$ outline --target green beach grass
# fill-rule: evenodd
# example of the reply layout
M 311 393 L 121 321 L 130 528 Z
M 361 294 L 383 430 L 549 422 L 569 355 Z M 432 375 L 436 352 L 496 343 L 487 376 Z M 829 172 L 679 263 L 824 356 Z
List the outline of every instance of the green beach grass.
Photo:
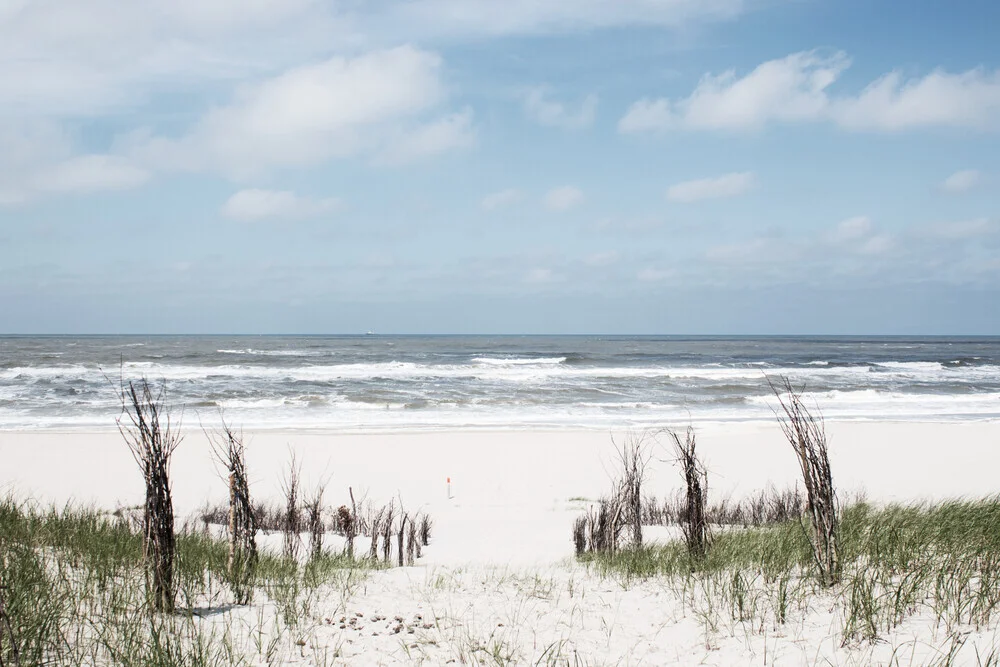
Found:
M 13 639 L 3 633 L 0 648 L 3 665 L 72 665 L 97 664 L 147 666 L 239 665 L 269 659 L 282 643 L 303 642 L 310 625 L 320 622 L 312 613 L 319 596 L 347 595 L 379 564 L 326 553 L 304 565 L 265 552 L 260 555 L 255 590 L 257 602 L 274 605 L 278 611 L 271 626 L 247 631 L 228 613 L 222 623 L 212 619 L 235 608 L 227 579 L 228 542 L 201 533 L 179 532 L 175 570 L 177 610 L 172 614 L 153 613 L 146 600 L 141 537 L 123 520 L 110 514 L 82 508 L 42 509 L 7 498 L 0 501 L 0 590 Z
M 1000 601 L 1000 498 L 877 507 L 860 502 L 843 510 L 838 538 L 843 569 L 840 582 L 825 592 L 815 580 L 812 553 L 804 523 L 790 520 L 775 525 L 718 531 L 705 558 L 692 559 L 682 541 L 624 549 L 613 553 L 591 552 L 579 557 L 600 573 L 629 585 L 634 579 L 664 578 L 690 602 L 711 628 L 726 618 L 758 625 L 784 624 L 794 609 L 805 610 L 817 599 L 833 604 L 841 613 L 843 642 L 877 641 L 907 618 L 926 611 L 948 630 L 984 627 L 996 615 Z

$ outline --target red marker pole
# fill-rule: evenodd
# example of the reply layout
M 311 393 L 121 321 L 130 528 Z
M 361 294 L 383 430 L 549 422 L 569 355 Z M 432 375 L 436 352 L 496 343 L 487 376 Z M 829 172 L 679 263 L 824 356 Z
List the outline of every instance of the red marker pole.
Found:
M 448 499 L 452 499 L 451 485 L 451 481 L 449 476 L 447 479 L 447 493 Z

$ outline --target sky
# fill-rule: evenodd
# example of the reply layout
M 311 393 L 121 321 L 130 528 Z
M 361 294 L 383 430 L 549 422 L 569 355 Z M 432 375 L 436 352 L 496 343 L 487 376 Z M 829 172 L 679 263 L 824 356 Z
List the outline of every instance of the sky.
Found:
M 0 0 L 0 333 L 364 333 L 905 334 L 1000 334 L 1000 3 L 988 0 L 342 0 Z

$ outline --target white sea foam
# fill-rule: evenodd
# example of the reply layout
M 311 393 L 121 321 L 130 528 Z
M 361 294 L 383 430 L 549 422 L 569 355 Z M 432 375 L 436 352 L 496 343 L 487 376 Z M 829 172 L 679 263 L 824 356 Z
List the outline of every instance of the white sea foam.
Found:
M 518 358 L 514 357 L 508 358 L 480 357 L 476 357 L 471 360 L 473 363 L 486 365 L 501 366 L 538 365 L 552 365 L 566 363 L 567 357 L 536 358 Z

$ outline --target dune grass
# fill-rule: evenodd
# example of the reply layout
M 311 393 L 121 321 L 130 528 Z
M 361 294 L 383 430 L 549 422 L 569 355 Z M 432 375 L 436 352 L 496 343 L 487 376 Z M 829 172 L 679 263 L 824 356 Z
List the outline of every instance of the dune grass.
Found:
M 229 612 L 237 608 L 227 581 L 228 541 L 199 533 L 178 533 L 175 578 L 177 589 L 175 614 L 155 613 L 147 602 L 142 561 L 142 539 L 125 521 L 106 513 L 81 508 L 41 509 L 9 499 L 0 501 L 0 584 L 16 647 L 7 636 L 0 643 L 1 664 L 14 664 L 15 649 L 20 665 L 235 665 L 271 659 L 282 645 L 290 645 L 314 623 L 313 608 L 321 593 L 327 599 L 339 592 L 346 597 L 365 576 L 366 570 L 379 565 L 326 553 L 305 565 L 266 553 L 261 554 L 256 583 L 262 603 L 275 605 L 279 613 L 272 625 L 247 630 L 244 617 L 235 625 Z
M 995 617 L 1000 603 L 1000 497 L 974 501 L 953 501 L 936 504 L 873 506 L 862 503 L 844 509 L 839 534 L 844 579 L 827 594 L 816 585 L 812 570 L 815 566 L 804 522 L 795 520 L 774 525 L 718 532 L 706 557 L 692 560 L 683 541 L 609 553 L 587 553 L 580 560 L 626 584 L 636 578 L 666 577 L 687 597 L 704 608 L 706 624 L 714 624 L 727 615 L 734 621 L 752 622 L 762 628 L 771 623 L 783 624 L 794 609 L 806 610 L 812 601 L 832 598 L 843 619 L 843 641 L 875 641 L 911 615 L 927 612 L 950 631 L 961 626 L 982 627 Z

